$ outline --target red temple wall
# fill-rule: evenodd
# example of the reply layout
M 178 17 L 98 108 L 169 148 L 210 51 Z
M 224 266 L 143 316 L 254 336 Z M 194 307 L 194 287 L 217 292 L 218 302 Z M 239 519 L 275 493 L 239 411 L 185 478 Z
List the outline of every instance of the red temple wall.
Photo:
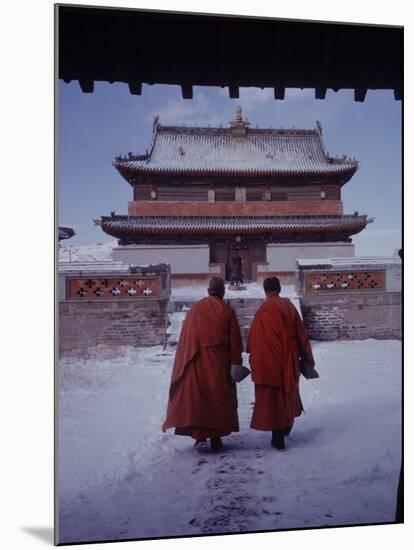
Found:
M 276 216 L 315 215 L 341 215 L 343 212 L 343 206 L 341 201 L 323 201 L 318 201 L 254 202 L 210 202 L 168 201 L 130 201 L 128 204 L 128 214 L 132 216 L 250 216 L 261 216 L 272 215 Z

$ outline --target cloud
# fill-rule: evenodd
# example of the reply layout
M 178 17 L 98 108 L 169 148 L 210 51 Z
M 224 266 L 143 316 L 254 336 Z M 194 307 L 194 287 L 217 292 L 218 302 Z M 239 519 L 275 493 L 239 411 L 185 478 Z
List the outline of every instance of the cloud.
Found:
M 267 88 L 263 89 L 257 88 L 240 88 L 240 97 L 238 101 L 243 110 L 245 115 L 254 111 L 255 109 L 264 107 L 268 103 L 275 102 L 274 98 L 273 89 Z
M 252 87 L 240 87 L 240 98 L 253 103 L 261 104 L 267 101 L 274 101 L 274 88 L 268 87 L 264 88 Z M 304 89 L 296 88 L 286 88 L 285 93 L 285 98 L 293 99 L 298 98 L 305 98 L 314 97 L 314 90 L 309 88 Z M 219 94 L 225 97 L 228 97 L 228 87 L 218 89 Z
M 293 88 L 287 88 L 285 94 L 285 98 L 288 99 L 305 99 L 314 98 L 314 89 L 306 88 L 307 89 Z
M 172 99 L 168 100 L 166 104 L 153 111 L 146 116 L 144 120 L 151 121 L 157 114 L 160 118 L 160 123 L 164 125 L 180 125 L 184 124 L 215 125 L 220 125 L 223 121 L 217 115 L 213 114 L 213 110 L 211 102 L 203 93 L 197 93 L 191 101 L 187 100 Z
M 240 95 L 239 99 L 233 101 L 242 107 L 243 113 L 250 120 L 254 117 L 254 113 L 258 114 L 261 110 L 271 108 L 273 112 L 275 109 L 279 110 L 289 106 L 294 102 L 295 107 L 300 103 L 304 105 L 305 100 L 314 99 L 314 89 L 299 89 L 287 88 L 285 92 L 285 99 L 281 101 L 274 98 L 274 88 L 266 88 L 262 89 L 256 87 L 240 88 Z M 220 89 L 218 94 L 228 99 L 228 88 Z
M 249 102 L 252 104 L 262 104 L 269 101 L 274 100 L 274 96 L 273 89 L 269 88 L 265 88 L 263 89 L 259 88 L 255 88 L 240 88 L 240 98 L 245 102 Z

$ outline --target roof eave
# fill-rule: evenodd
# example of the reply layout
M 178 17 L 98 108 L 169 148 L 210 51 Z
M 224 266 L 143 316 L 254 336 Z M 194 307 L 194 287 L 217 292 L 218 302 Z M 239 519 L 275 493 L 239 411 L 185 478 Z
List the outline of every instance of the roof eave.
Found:
M 339 177 L 343 176 L 342 181 L 344 184 L 353 176 L 357 169 L 357 165 L 346 166 L 341 170 L 334 172 L 328 170 L 312 171 L 314 170 L 302 171 L 285 171 L 245 169 L 247 170 L 223 170 L 191 169 L 187 168 L 181 169 L 177 169 L 167 168 L 163 169 L 150 166 L 146 167 L 132 167 L 113 163 L 115 167 L 126 180 L 129 175 L 145 175 L 168 176 L 176 176 L 180 174 L 194 176 L 225 176 L 248 177 L 252 176 L 271 177 L 279 176 L 288 177 L 295 176 L 293 177 L 314 176 Z

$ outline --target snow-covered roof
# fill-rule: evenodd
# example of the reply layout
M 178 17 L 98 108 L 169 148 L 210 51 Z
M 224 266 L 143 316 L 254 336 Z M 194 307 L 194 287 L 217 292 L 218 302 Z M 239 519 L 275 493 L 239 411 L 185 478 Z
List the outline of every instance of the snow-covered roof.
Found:
M 372 257 L 367 256 L 365 257 L 331 258 L 305 259 L 298 259 L 297 263 L 299 267 L 311 267 L 328 266 L 333 268 L 337 268 L 353 266 L 371 266 L 379 265 L 377 266 L 389 265 L 401 265 L 401 261 L 399 257 L 395 256 L 383 257 L 372 256 Z
M 330 157 L 324 149 L 320 124 L 314 129 L 295 129 L 247 128 L 248 122 L 236 116 L 236 120 L 230 122 L 230 128 L 162 126 L 156 120 L 150 153 L 143 155 L 132 155 L 116 158 L 113 164 L 127 180 L 134 174 L 174 174 L 185 173 L 189 174 L 242 175 L 343 175 L 343 181 L 347 181 L 357 169 L 358 162 L 344 157 L 340 159 Z
M 112 261 L 107 261 L 75 261 L 71 262 L 67 261 L 60 261 L 58 265 L 58 269 L 60 273 L 70 274 L 73 273 L 80 274 L 78 273 L 121 272 L 129 272 L 131 266 L 118 261 Z
M 68 239 L 72 237 L 76 234 L 73 228 L 65 226 L 59 226 L 58 231 L 58 237 L 59 241 L 61 240 Z
M 162 264 L 158 263 L 154 264 L 126 264 L 120 261 L 109 261 L 60 261 L 58 265 L 58 269 L 60 273 L 68 274 L 91 273 L 110 273 L 114 272 L 129 273 L 136 273 L 142 270 L 145 272 L 151 269 L 158 270 L 165 267 L 166 264 Z

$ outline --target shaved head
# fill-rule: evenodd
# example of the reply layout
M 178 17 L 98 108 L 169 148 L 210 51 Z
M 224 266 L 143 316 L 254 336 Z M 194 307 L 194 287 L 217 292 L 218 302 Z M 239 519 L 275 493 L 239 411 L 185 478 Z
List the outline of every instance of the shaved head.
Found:
M 279 294 L 281 290 L 280 280 L 276 277 L 269 277 L 264 280 L 263 285 L 264 290 L 266 294 L 269 293 L 277 293 Z
M 217 296 L 223 298 L 223 297 L 225 293 L 225 285 L 224 280 L 220 277 L 213 277 L 209 282 L 208 290 L 208 294 L 213 296 Z

